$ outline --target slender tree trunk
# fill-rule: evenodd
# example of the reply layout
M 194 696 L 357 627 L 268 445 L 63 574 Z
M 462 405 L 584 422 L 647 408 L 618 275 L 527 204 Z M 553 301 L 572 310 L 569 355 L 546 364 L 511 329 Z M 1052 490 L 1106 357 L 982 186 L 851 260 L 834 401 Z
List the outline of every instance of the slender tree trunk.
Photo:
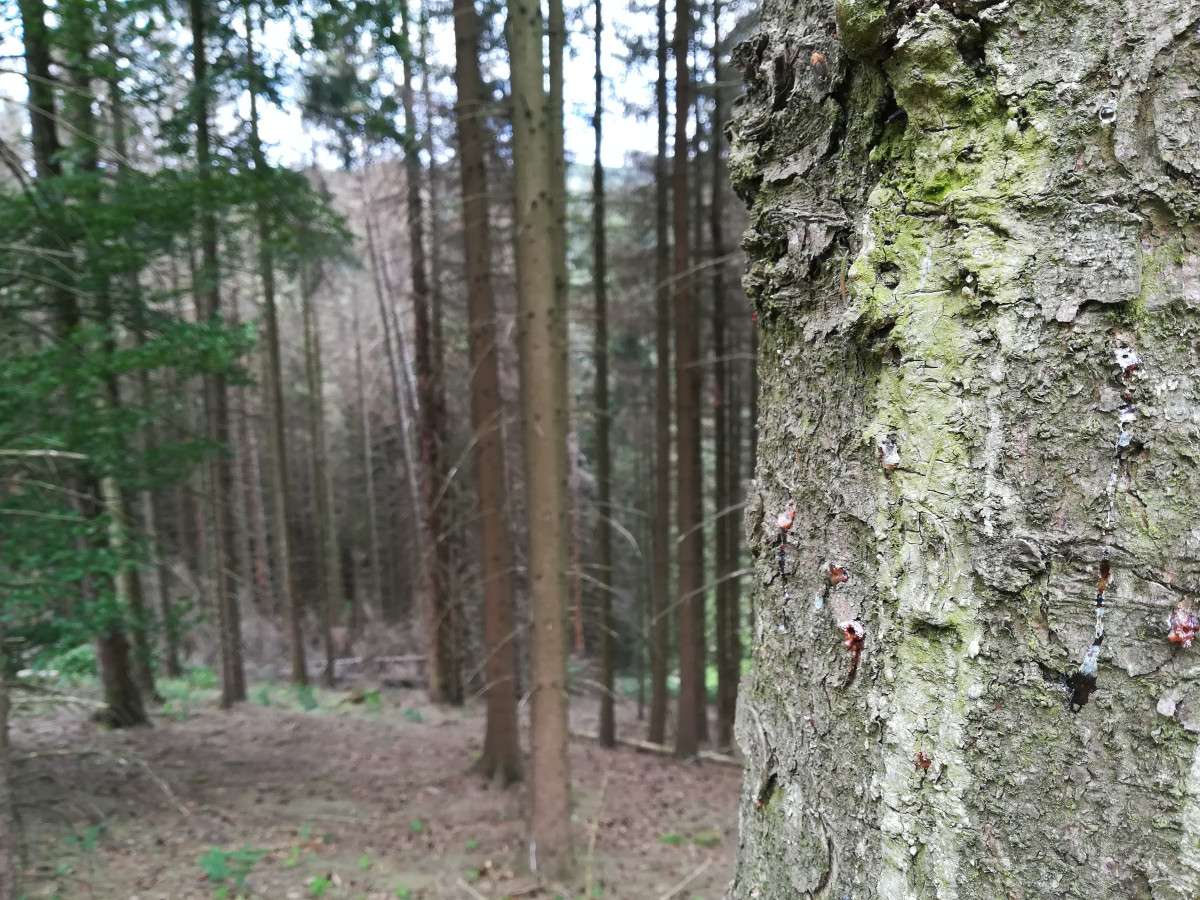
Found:
M 417 471 L 418 467 L 412 449 L 410 419 L 399 361 L 402 357 L 402 338 L 398 329 L 395 343 L 386 299 L 393 296 L 390 280 L 379 257 L 371 210 L 371 201 L 367 194 L 364 180 L 360 175 L 359 184 L 366 230 L 367 248 L 378 305 L 394 405 L 399 431 L 399 440 L 404 467 L 403 475 L 408 487 L 414 518 L 420 515 L 421 505 Z M 424 549 L 424 533 L 419 526 L 415 530 L 417 552 L 416 557 L 418 568 L 423 569 L 427 555 Z M 384 607 L 396 615 L 402 611 L 389 605 Z M 394 503 L 399 516 L 399 496 Z M 393 584 L 390 589 L 396 597 L 396 588 Z M 419 580 L 424 585 L 424 577 Z
M 219 621 L 222 665 L 221 706 L 225 708 L 246 699 L 245 677 L 241 652 L 240 612 L 233 577 L 233 546 L 236 538 L 232 501 L 233 479 L 228 401 L 225 377 L 218 373 L 205 375 L 205 413 L 208 437 L 219 449 L 211 465 L 213 480 L 209 501 L 212 511 L 214 548 L 216 564 L 216 598 Z M 206 42 L 207 17 L 205 0 L 189 0 L 193 63 L 193 101 L 198 179 L 201 186 L 200 234 L 201 256 L 199 296 L 202 301 L 202 315 L 210 319 L 219 319 L 221 315 L 220 280 L 216 218 L 212 208 L 209 120 L 210 92 Z
M 382 570 L 382 550 L 378 520 L 379 516 L 375 482 L 373 440 L 370 411 L 366 396 L 361 329 L 358 304 L 356 295 L 353 311 L 353 325 L 355 356 L 355 379 L 360 421 L 362 462 L 364 470 L 364 501 L 367 519 L 369 564 L 373 602 L 382 612 L 384 592 Z
M 732 571 L 727 510 L 732 502 L 729 474 L 730 462 L 728 412 L 729 407 L 724 264 L 725 246 L 723 224 L 725 212 L 722 201 L 725 185 L 720 146 L 722 122 L 725 114 L 722 84 L 720 19 L 722 6 L 720 0 L 713 0 L 713 62 L 714 90 L 711 139 L 712 176 L 709 217 L 712 270 L 713 310 L 712 314 L 714 402 L 714 574 L 716 585 L 716 668 L 718 677 L 716 742 L 718 747 L 727 748 L 732 744 L 735 687 L 738 667 L 732 657 L 733 625 L 730 620 L 730 602 Z
M 698 750 L 699 685 L 704 677 L 697 658 L 698 601 L 703 582 L 700 557 L 701 522 L 696 508 L 699 498 L 695 492 L 699 461 L 697 451 L 698 419 L 696 358 L 694 354 L 695 336 L 689 268 L 689 189 L 687 125 L 690 102 L 690 74 L 687 62 L 691 28 L 689 0 L 676 0 L 675 61 L 675 135 L 672 186 L 673 191 L 675 351 L 676 397 L 676 421 L 678 565 L 679 666 L 680 670 L 679 709 L 675 750 L 680 759 L 694 757 Z
M 1200 895 L 1200 686 L 1196 680 L 1197 468 L 1194 462 L 1198 311 L 1197 123 L 1191 93 L 1200 64 L 1193 2 L 1062 4 L 932 5 L 892 19 L 873 3 L 828 3 L 768 8 L 760 36 L 742 49 L 749 98 L 735 123 L 731 163 L 737 189 L 753 203 L 748 288 L 763 325 L 761 443 L 749 531 L 756 560 L 756 661 L 739 709 L 737 735 L 747 760 L 739 859 L 730 897 L 981 898 L 1192 898 Z M 820 63 L 796 52 L 795 34 L 811 35 Z M 779 514 L 796 512 L 782 535 Z
M 250 83 L 250 146 L 255 175 L 259 185 L 254 208 L 258 247 L 258 271 L 263 293 L 264 354 L 262 363 L 267 440 L 267 449 L 275 559 L 274 581 L 278 602 L 284 614 L 288 639 L 292 684 L 307 684 L 307 670 L 302 624 L 302 611 L 294 587 L 295 568 L 289 532 L 290 515 L 289 472 L 281 366 L 274 255 L 271 240 L 269 192 L 266 188 L 268 171 L 259 131 L 258 96 L 261 86 L 253 39 L 256 31 L 253 19 L 254 4 L 248 0 L 244 5 L 247 40 L 247 66 Z
M 451 546 L 447 536 L 445 442 L 445 403 L 437 357 L 424 235 L 424 207 L 421 191 L 422 172 L 414 124 L 414 97 L 412 63 L 407 54 L 403 61 L 402 101 L 407 125 L 405 162 L 407 205 L 412 272 L 418 405 L 420 418 L 419 443 L 423 473 L 422 500 L 423 522 L 428 555 L 426 572 L 429 651 L 430 698 L 435 702 L 459 705 L 463 700 L 458 643 L 460 630 L 458 606 L 450 591 Z M 401 5 L 405 34 L 408 30 L 407 4 Z
M 613 511 L 611 500 L 611 477 L 608 357 L 607 268 L 604 171 L 602 159 L 603 72 L 602 67 L 602 37 L 603 27 L 602 0 L 595 0 L 595 108 L 593 122 L 595 141 L 593 176 L 593 277 L 595 296 L 595 411 L 597 502 L 597 553 L 596 578 L 600 599 L 598 620 L 601 693 L 599 731 L 599 744 L 604 747 L 615 746 L 613 657 L 611 631 L 613 578 L 611 518 Z
M 669 261 L 667 150 L 667 129 L 668 125 L 667 86 L 668 47 L 666 26 L 667 14 L 666 0 L 659 0 L 657 8 L 658 43 L 657 48 L 658 76 L 655 89 L 658 127 L 658 150 L 655 167 L 656 203 L 656 297 L 655 461 L 653 482 L 652 535 L 653 585 L 651 676 L 651 700 L 648 738 L 652 743 L 665 743 L 668 699 L 667 686 L 671 620 L 670 577 L 672 555 L 670 551 L 671 409 L 670 378 L 671 357 L 670 344 L 671 331 Z
M 543 84 L 541 9 L 534 0 L 509 0 L 509 50 L 512 87 L 517 240 L 516 251 L 522 406 L 525 418 L 528 553 L 527 564 L 531 609 L 531 663 L 532 765 L 529 858 L 532 869 L 558 878 L 573 867 L 570 834 L 565 615 L 563 528 L 564 446 L 558 426 L 563 398 L 553 379 L 545 376 L 559 365 L 562 306 L 556 301 L 553 229 L 554 185 L 550 135 L 552 129 Z
M 513 616 L 513 552 L 506 521 L 507 479 L 504 452 L 503 410 L 498 371 L 494 298 L 490 276 L 491 258 L 484 138 L 483 92 L 478 59 L 478 20 L 472 0 L 454 0 L 456 46 L 457 120 L 462 194 L 472 390 L 472 424 L 475 434 L 476 479 L 479 502 L 480 556 L 484 606 L 484 637 L 487 719 L 484 749 L 476 769 L 494 782 L 504 786 L 522 778 L 516 699 L 516 645 Z
M 17 874 L 19 870 L 19 836 L 15 821 L 8 731 L 9 699 L 6 673 L 10 667 L 4 649 L 3 619 L 0 619 L 0 900 L 19 900 Z
M 584 633 L 582 591 L 579 568 L 578 501 L 571 474 L 577 459 L 576 446 L 570 441 L 572 396 L 567 358 L 569 347 L 569 277 L 566 254 L 567 230 L 567 210 L 564 103 L 564 55 L 568 39 L 563 0 L 547 0 L 546 42 L 548 90 L 547 94 L 549 158 L 552 191 L 550 200 L 552 220 L 554 295 L 558 310 L 553 318 L 555 349 L 551 381 L 557 392 L 555 426 L 563 451 L 557 457 L 560 467 L 558 476 L 562 484 L 562 506 L 559 512 L 559 526 L 564 535 L 571 534 L 571 539 L 561 542 L 560 576 L 564 586 L 564 596 L 573 596 L 578 636 Z
M 311 271 L 301 272 L 301 292 L 311 458 L 311 488 L 314 500 L 318 579 L 318 606 L 324 656 L 323 683 L 330 688 L 334 685 L 334 662 L 336 654 L 332 630 L 337 621 L 343 597 L 336 512 L 332 505 L 331 476 L 328 454 L 323 397 L 323 377 L 320 346 L 320 328 L 314 302 L 314 294 L 317 288 L 317 275 Z

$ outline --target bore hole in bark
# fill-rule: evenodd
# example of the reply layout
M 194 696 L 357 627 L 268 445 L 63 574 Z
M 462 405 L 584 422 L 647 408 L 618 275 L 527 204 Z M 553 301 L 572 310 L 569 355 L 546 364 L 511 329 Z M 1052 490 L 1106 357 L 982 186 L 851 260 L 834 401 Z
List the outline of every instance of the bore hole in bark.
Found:
M 768 805 L 777 787 L 778 775 L 773 771 L 766 779 L 759 791 L 756 801 L 756 808 L 763 809 Z

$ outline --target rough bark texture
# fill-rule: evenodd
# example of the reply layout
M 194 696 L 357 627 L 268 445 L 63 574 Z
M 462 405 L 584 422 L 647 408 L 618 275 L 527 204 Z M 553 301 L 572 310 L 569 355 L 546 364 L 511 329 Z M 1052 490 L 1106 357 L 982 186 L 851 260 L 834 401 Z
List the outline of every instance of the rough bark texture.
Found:
M 565 613 L 566 591 L 562 575 L 563 549 L 563 443 L 557 427 L 561 391 L 547 373 L 553 373 L 560 358 L 558 338 L 562 308 L 556 301 L 553 236 L 554 195 L 546 98 L 543 88 L 542 43 L 543 23 L 539 4 L 533 0 L 509 0 L 509 46 L 513 108 L 513 141 L 520 377 L 524 425 L 528 547 L 527 568 L 530 598 L 531 714 L 530 868 L 555 878 L 572 868 L 570 834 Z
M 1196 528 L 1200 239 L 1196 201 L 1200 6 L 1175 0 L 899 4 L 870 0 L 767 2 L 763 31 L 737 51 L 749 92 L 734 125 L 733 182 L 753 205 L 748 288 L 760 314 L 763 388 L 759 463 L 746 521 L 758 572 L 755 663 L 738 711 L 737 736 L 748 761 L 733 898 L 1185 898 L 1200 892 L 1200 689 L 1195 650 L 1167 641 L 1167 616 L 1198 589 L 1200 533 Z
M 484 605 L 484 635 L 487 714 L 484 749 L 475 769 L 502 786 L 522 778 L 516 691 L 516 644 L 513 619 L 514 594 L 512 545 L 506 519 L 507 479 L 504 453 L 503 412 L 497 358 L 494 296 L 490 274 L 491 253 L 484 136 L 483 90 L 478 58 L 479 28 L 473 0 L 455 0 L 457 120 L 460 160 L 471 372 L 472 425 L 474 429 L 482 589 Z

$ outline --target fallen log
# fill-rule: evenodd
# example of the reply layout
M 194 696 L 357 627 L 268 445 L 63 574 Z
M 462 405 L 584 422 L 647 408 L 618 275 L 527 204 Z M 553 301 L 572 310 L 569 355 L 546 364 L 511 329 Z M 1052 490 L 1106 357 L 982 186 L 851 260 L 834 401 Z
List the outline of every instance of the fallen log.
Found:
M 625 746 L 644 752 L 667 756 L 673 756 L 675 751 L 672 747 L 635 738 L 623 738 L 619 737 L 615 739 L 618 745 Z M 701 760 L 738 768 L 742 768 L 744 762 L 739 758 L 729 755 L 707 750 L 701 750 L 695 758 Z M 569 734 L 573 738 L 584 739 L 592 741 L 598 741 L 600 737 L 596 733 L 572 729 Z

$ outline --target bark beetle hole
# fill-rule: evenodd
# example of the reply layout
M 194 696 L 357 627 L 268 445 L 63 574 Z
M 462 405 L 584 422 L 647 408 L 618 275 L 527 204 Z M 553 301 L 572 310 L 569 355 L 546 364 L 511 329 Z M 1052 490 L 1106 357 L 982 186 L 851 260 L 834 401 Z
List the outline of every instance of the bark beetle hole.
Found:
M 776 790 L 778 778 L 776 773 L 772 772 L 766 779 L 759 790 L 755 805 L 759 809 L 763 809 L 768 805 Z

